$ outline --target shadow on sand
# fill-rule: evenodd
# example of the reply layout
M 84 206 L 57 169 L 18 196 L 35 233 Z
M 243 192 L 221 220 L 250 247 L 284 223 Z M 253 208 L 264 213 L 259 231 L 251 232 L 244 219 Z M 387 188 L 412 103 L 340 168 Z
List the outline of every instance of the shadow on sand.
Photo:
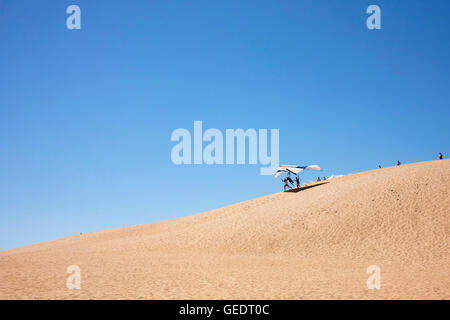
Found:
M 319 186 L 325 184 L 330 183 L 326 181 L 323 182 L 310 185 L 303 186 L 298 188 L 294 188 L 284 191 L 285 192 L 297 193 L 298 192 L 311 188 Z

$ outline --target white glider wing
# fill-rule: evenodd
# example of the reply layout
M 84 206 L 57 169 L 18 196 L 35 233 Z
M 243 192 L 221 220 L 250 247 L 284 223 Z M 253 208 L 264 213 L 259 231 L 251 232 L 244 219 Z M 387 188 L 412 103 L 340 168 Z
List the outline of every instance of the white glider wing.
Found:
M 282 165 L 281 165 L 276 172 L 274 176 L 274 178 L 277 178 L 280 174 L 285 173 L 290 173 L 297 174 L 304 170 L 313 170 L 318 171 L 322 169 L 317 165 L 303 166 Z

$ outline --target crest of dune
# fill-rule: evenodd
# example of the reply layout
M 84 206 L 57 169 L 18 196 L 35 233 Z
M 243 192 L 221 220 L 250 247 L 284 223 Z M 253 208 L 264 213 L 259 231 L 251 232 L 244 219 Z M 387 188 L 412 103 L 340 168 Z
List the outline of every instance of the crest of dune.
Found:
M 207 212 L 172 220 L 131 227 L 94 232 L 0 252 L 0 299 L 450 299 L 450 236 L 450 160 L 417 163 L 353 174 L 303 187 L 295 192 L 278 193 Z M 81 273 L 81 288 L 73 290 L 66 288 L 67 268 L 72 265 L 79 266 Z M 367 279 L 372 275 L 366 272 L 369 266 L 377 266 L 380 271 L 380 289 L 368 289 Z

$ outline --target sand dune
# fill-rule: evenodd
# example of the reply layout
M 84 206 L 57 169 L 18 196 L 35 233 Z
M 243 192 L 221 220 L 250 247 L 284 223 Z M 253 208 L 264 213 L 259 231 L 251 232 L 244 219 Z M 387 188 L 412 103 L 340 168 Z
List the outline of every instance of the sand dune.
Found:
M 195 215 L 163 222 L 78 235 L 7 251 L 0 252 L 0 299 L 345 299 L 450 299 L 450 236 L 450 160 L 418 163 L 370 171 L 342 177 L 295 192 L 278 193 Z M 81 270 L 81 290 L 66 289 L 67 270 L 68 265 L 78 265 Z M 381 289 L 368 291 L 366 268 L 375 264 L 381 268 Z

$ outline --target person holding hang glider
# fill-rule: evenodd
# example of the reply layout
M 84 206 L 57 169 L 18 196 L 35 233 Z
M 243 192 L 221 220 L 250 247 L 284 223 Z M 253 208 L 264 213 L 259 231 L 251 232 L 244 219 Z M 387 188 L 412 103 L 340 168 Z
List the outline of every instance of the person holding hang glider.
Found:
M 286 177 L 284 180 L 283 178 L 284 186 L 284 191 L 286 191 L 286 188 L 290 188 L 290 186 L 288 184 L 288 180 Z
M 288 174 L 286 178 L 291 185 L 294 186 L 294 183 L 290 176 L 290 175 L 289 171 Z
M 297 185 L 298 187 L 300 184 L 300 180 L 299 182 L 298 174 L 302 172 L 304 170 L 312 170 L 319 171 L 321 170 L 319 166 L 315 165 L 305 166 L 301 166 L 281 165 L 275 173 L 274 178 L 276 178 L 282 174 L 286 174 L 286 177 L 282 180 L 284 183 L 284 191 L 286 191 L 286 187 L 289 187 L 288 181 L 289 182 L 293 185 L 294 185 L 292 180 L 290 177 L 291 173 L 296 175 L 296 179 Z

